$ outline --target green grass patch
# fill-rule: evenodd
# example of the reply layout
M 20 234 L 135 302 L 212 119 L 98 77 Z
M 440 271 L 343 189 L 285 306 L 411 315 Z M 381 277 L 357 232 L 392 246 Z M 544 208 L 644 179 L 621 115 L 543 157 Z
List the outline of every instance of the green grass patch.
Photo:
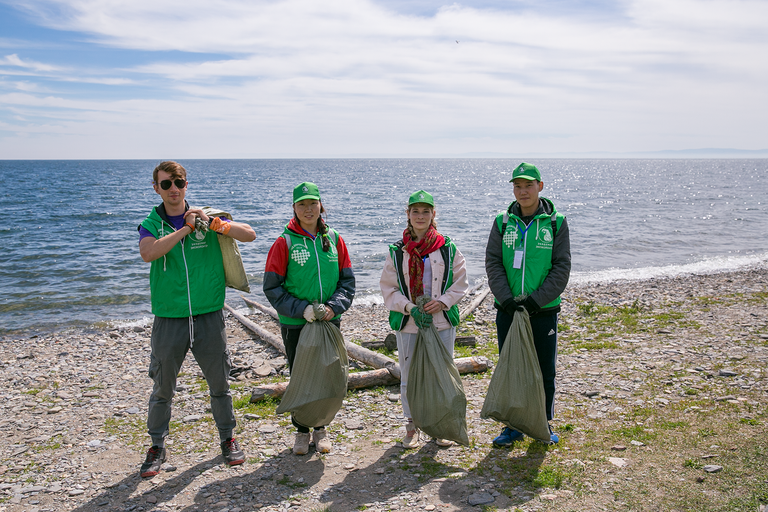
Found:
M 647 442 L 654 439 L 659 435 L 654 431 L 650 432 L 644 427 L 640 425 L 630 426 L 624 427 L 611 431 L 611 434 L 618 437 L 631 440 L 635 440 L 643 442 Z
M 558 489 L 562 486 L 564 481 L 566 478 L 566 474 L 560 468 L 548 466 L 543 466 L 531 483 L 538 488 L 549 488 Z
M 658 423 L 657 422 L 657 426 L 662 429 L 669 430 L 677 430 L 686 429 L 690 427 L 689 423 L 685 421 L 662 421 Z
M 700 461 L 697 459 L 690 458 L 685 460 L 683 464 L 684 467 L 698 470 L 699 469 L 703 468 L 704 464 Z
M 276 398 L 270 397 L 265 398 L 256 402 L 250 402 L 251 395 L 247 394 L 233 400 L 233 404 L 234 408 L 244 414 L 253 414 L 262 418 L 269 417 L 274 417 L 276 413 L 276 409 L 280 402 L 280 400 Z

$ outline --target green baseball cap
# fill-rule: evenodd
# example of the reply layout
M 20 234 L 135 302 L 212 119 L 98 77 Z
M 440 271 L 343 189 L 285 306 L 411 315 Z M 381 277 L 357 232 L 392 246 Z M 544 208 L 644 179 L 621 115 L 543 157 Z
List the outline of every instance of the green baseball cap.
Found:
M 318 188 L 316 184 L 309 182 L 303 182 L 295 187 L 293 191 L 293 203 L 299 202 L 299 201 L 307 199 L 321 200 Z
M 526 163 L 521 163 L 513 172 L 513 176 L 510 182 L 511 182 L 518 178 L 524 178 L 522 179 L 541 181 L 541 175 L 538 169 L 533 165 Z
M 408 203 L 408 206 L 418 203 L 422 203 L 430 205 L 434 208 L 434 201 L 432 195 L 427 192 L 423 190 L 419 190 L 410 195 Z

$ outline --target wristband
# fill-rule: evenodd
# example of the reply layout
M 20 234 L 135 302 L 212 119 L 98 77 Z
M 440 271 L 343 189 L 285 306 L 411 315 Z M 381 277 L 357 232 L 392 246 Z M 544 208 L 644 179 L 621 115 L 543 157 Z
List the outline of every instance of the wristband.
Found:
M 194 224 L 188 221 L 184 224 L 189 227 L 190 227 L 192 233 L 193 232 L 195 231 L 195 227 Z

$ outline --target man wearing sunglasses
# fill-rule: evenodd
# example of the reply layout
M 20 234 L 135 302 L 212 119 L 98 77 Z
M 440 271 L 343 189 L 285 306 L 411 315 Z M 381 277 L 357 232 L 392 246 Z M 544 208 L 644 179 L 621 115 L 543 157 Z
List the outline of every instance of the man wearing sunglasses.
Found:
M 233 434 L 236 425 L 228 378 L 231 367 L 222 312 L 225 296 L 225 281 L 223 263 L 218 236 L 229 236 L 241 242 L 249 242 L 255 240 L 255 233 L 249 225 L 230 221 L 225 218 L 210 218 L 200 209 L 190 208 L 185 199 L 188 184 L 184 167 L 174 161 L 166 161 L 159 164 L 153 171 L 153 188 L 163 200 L 139 226 L 141 259 L 151 263 L 150 278 L 152 312 L 155 316 L 152 330 L 149 374 L 155 383 L 150 397 L 147 426 L 152 442 L 140 472 L 141 477 L 152 477 L 158 474 L 166 457 L 165 438 L 169 432 L 172 399 L 176 388 L 176 378 L 187 353 L 190 349 L 208 384 L 213 416 L 220 435 L 222 455 L 229 466 L 244 463 L 245 456 Z M 209 223 L 209 230 L 196 229 L 197 218 Z

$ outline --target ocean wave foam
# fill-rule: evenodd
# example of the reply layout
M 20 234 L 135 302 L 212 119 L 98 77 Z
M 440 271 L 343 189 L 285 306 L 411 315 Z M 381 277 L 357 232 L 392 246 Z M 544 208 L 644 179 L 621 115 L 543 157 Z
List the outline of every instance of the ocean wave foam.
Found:
M 584 284 L 604 283 L 620 281 L 638 281 L 666 277 L 674 277 L 687 274 L 712 274 L 733 271 L 768 264 L 768 253 L 736 256 L 721 256 L 703 259 L 700 261 L 678 265 L 656 266 L 629 269 L 615 268 L 596 271 L 576 272 L 571 273 L 570 283 L 575 285 Z
M 138 319 L 122 320 L 109 320 L 105 322 L 110 328 L 124 329 L 131 328 L 136 326 L 145 327 L 149 327 L 153 324 L 154 317 L 145 317 L 147 316 Z

